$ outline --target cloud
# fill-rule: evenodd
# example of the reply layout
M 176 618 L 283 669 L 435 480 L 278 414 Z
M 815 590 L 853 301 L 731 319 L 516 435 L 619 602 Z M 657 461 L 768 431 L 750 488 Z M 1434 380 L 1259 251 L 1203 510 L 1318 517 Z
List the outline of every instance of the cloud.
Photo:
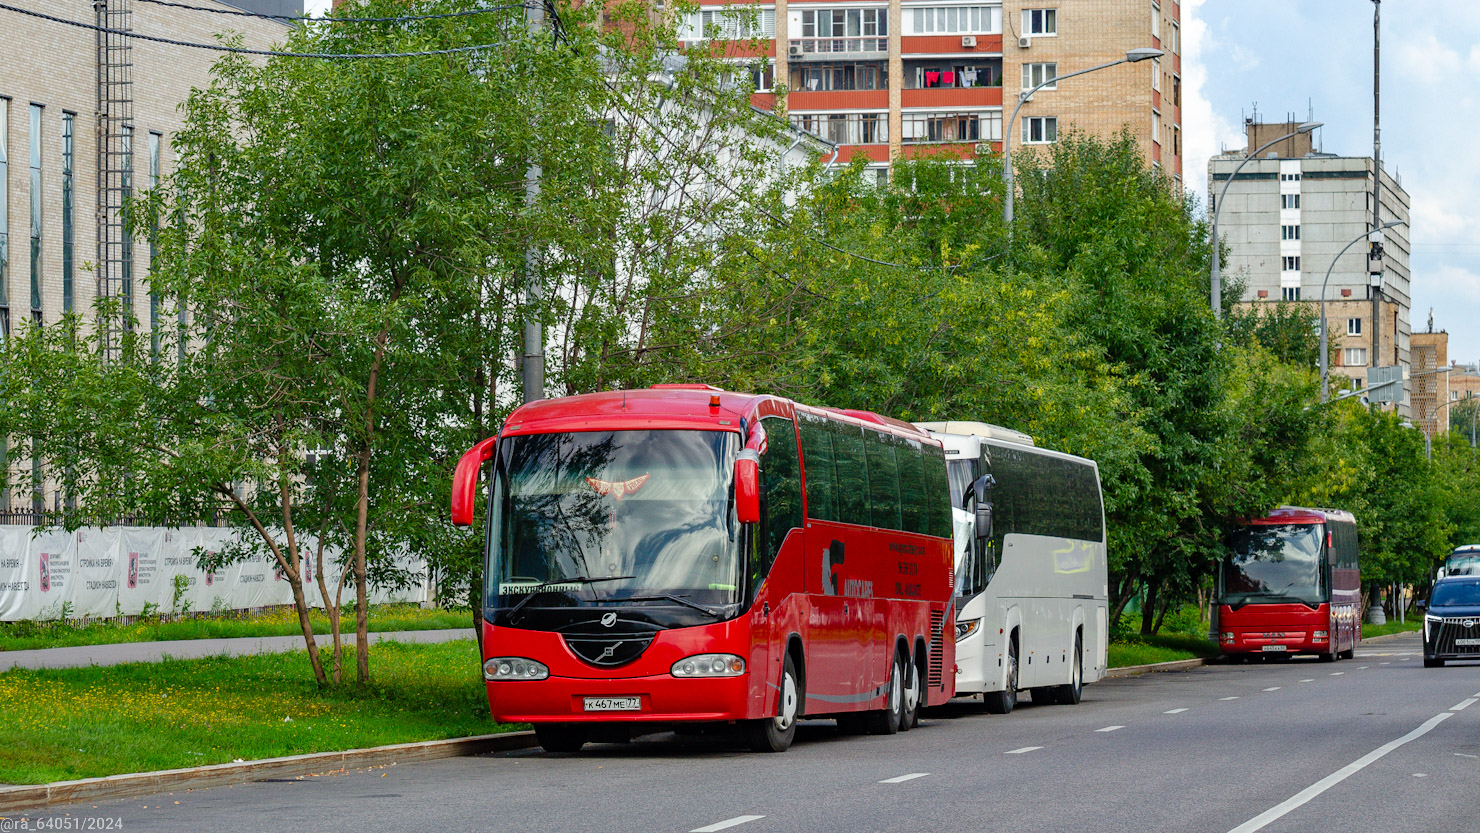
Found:
M 1185 139 L 1184 182 L 1186 187 L 1198 193 L 1205 204 L 1208 159 L 1226 148 L 1242 148 L 1245 143 L 1242 127 L 1216 109 L 1206 95 L 1209 55 L 1220 51 L 1207 22 L 1200 12 L 1207 0 L 1187 0 L 1182 10 L 1183 77 L 1183 127 Z
M 1450 264 L 1445 264 L 1425 271 L 1422 277 L 1430 292 L 1436 292 L 1442 297 L 1462 299 L 1470 304 L 1480 304 L 1480 273 L 1467 267 Z

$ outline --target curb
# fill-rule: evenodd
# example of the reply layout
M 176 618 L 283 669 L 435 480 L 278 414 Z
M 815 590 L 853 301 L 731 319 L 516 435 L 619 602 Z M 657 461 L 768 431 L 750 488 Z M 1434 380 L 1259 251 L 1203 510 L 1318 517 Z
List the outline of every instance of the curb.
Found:
M 532 731 L 515 732 L 284 757 L 171 770 L 117 775 L 36 785 L 0 787 L 0 813 L 11 813 L 87 801 L 106 801 L 174 791 L 235 785 L 272 778 L 292 778 L 344 769 L 368 767 L 530 748 L 538 745 Z
M 1174 671 L 1185 670 L 1203 666 L 1207 664 L 1207 659 L 1203 658 L 1173 661 L 1140 665 L 1111 668 L 1105 674 L 1106 678 L 1130 677 L 1152 672 Z
M 1397 638 L 1418 635 L 1421 637 L 1422 632 L 1418 630 L 1413 631 L 1406 631 L 1365 638 L 1359 642 L 1359 646 L 1374 642 L 1396 639 Z

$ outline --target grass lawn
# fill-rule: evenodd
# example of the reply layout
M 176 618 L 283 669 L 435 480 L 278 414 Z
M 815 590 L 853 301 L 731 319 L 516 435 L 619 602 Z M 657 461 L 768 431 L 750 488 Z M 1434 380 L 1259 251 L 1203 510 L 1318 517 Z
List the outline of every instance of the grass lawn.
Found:
M 370 648 L 372 684 L 322 692 L 316 687 L 304 652 L 63 669 L 19 669 L 0 673 L 0 784 L 27 784 L 245 760 L 491 733 L 516 728 L 497 724 L 490 717 L 474 640 L 431 644 L 377 643 Z M 354 678 L 353 654 L 347 658 L 347 677 Z
M 1390 620 L 1382 625 L 1362 624 L 1362 634 L 1364 639 L 1373 637 L 1405 632 L 1414 632 L 1422 630 L 1423 614 L 1421 610 L 1414 614 L 1409 614 L 1403 623 Z
M 1108 665 L 1112 668 L 1215 656 L 1219 653 L 1217 646 L 1202 637 L 1164 634 L 1160 635 L 1135 635 L 1110 643 L 1108 647 Z
M 146 620 L 127 625 L 98 622 L 80 626 L 65 621 L 21 622 L 0 622 L 0 651 L 119 643 L 213 638 L 302 635 L 296 612 L 289 606 L 265 611 L 244 617 L 201 615 L 173 620 Z M 467 610 L 438 610 L 403 604 L 370 606 L 368 626 L 370 631 L 422 630 L 472 627 L 472 613 Z M 316 634 L 330 634 L 329 618 L 320 611 L 315 611 L 312 617 Z M 349 635 L 349 644 L 353 644 L 354 614 L 348 610 L 341 618 L 341 630 Z

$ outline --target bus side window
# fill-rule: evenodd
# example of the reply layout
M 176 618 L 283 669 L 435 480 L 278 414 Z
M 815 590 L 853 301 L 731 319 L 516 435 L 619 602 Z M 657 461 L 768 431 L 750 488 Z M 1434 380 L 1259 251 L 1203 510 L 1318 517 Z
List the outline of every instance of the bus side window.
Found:
M 805 490 L 808 516 L 814 520 L 837 521 L 837 493 L 832 436 L 825 419 L 808 414 L 799 412 L 798 417 L 801 439 L 802 460 L 805 477 Z
M 860 427 L 843 423 L 829 422 L 832 437 L 837 477 L 837 519 L 852 523 L 862 523 L 869 518 L 869 479 L 864 438 Z
M 920 498 L 923 502 L 922 517 L 924 528 L 920 531 L 933 536 L 949 539 L 953 537 L 951 505 L 951 491 L 943 448 L 935 445 L 922 445 L 921 452 L 923 467 Z
M 924 481 L 924 459 L 920 442 L 916 440 L 905 440 L 895 449 L 899 475 L 902 529 L 907 532 L 928 534 L 927 519 L 928 507 L 925 501 L 929 498 L 928 485 Z
M 767 417 L 761 421 L 767 437 L 767 450 L 761 462 L 762 514 L 762 538 L 760 550 L 751 565 L 750 587 L 755 588 L 764 580 L 776 558 L 783 543 L 791 530 L 802 526 L 801 484 L 798 467 L 798 451 L 794 426 L 791 420 L 778 417 Z
M 895 439 L 892 435 L 865 429 L 864 434 L 868 470 L 869 494 L 869 516 L 873 527 L 895 530 L 901 529 L 901 513 L 899 487 L 899 469 L 896 459 Z

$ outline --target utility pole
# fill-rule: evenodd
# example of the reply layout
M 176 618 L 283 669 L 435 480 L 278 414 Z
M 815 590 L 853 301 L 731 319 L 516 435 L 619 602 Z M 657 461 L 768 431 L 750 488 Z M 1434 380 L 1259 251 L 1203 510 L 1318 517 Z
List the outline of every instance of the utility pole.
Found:
M 1371 227 L 1374 233 L 1369 246 L 1369 281 L 1372 302 L 1371 315 L 1371 367 L 1382 367 L 1380 334 L 1381 330 L 1382 266 L 1382 246 L 1380 208 L 1380 172 L 1381 168 L 1380 109 L 1380 0 L 1374 0 L 1374 52 L 1373 75 L 1374 122 L 1373 155 L 1373 211 Z M 1396 331 L 1394 337 L 1396 345 Z
M 543 330 L 541 317 L 544 289 L 539 269 L 539 253 L 536 245 L 530 241 L 525 251 L 525 299 L 527 308 L 524 329 L 521 367 L 522 383 L 522 401 L 526 403 L 544 399 L 544 365 Z M 525 180 L 525 207 L 527 212 L 532 216 L 538 206 L 542 169 L 532 145 Z M 545 10 L 542 2 L 532 2 L 525 5 L 527 23 L 531 32 L 538 33 L 544 26 Z

